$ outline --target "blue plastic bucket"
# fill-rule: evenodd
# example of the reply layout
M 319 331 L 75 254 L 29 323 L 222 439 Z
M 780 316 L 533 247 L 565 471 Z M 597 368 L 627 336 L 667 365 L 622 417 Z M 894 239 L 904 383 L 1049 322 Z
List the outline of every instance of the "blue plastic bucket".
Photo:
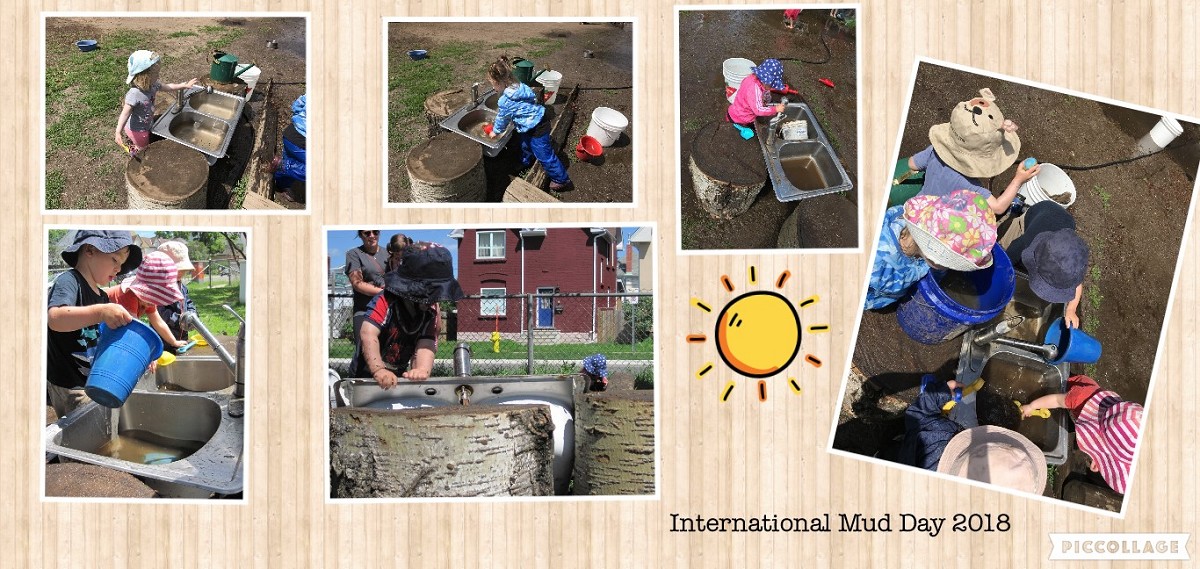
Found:
M 154 330 L 142 322 L 135 320 L 118 329 L 109 329 L 102 322 L 96 352 L 85 388 L 86 395 L 101 405 L 111 408 L 121 407 L 129 396 L 141 375 L 145 372 L 151 363 L 159 358 L 163 351 L 163 342 Z
M 1043 343 L 1056 345 L 1058 357 L 1047 362 L 1052 365 L 1057 365 L 1064 362 L 1087 364 L 1096 362 L 1101 356 L 1101 343 L 1095 338 L 1077 328 L 1066 328 L 1062 318 L 1058 318 L 1051 323 L 1046 333 Z
M 965 274 L 975 289 L 979 303 L 978 308 L 965 306 L 950 297 L 941 287 L 932 271 L 919 281 L 915 293 L 900 303 L 897 313 L 898 322 L 902 330 L 914 340 L 924 344 L 937 344 L 957 337 L 973 326 L 984 323 L 1001 314 L 1011 299 L 1015 289 L 1015 274 L 1010 260 L 1001 247 L 997 246 L 992 249 L 993 262 L 990 267 Z

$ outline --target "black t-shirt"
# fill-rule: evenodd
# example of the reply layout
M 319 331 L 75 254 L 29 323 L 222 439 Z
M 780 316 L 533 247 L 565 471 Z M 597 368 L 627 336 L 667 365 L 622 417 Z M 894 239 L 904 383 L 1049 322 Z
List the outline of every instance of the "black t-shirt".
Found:
M 1039 234 L 1064 229 L 1076 229 L 1076 223 L 1072 215 L 1059 204 L 1051 200 L 1045 200 L 1031 206 L 1025 214 L 1024 233 L 1013 241 L 1009 248 L 1005 251 L 1016 268 L 1026 270 L 1020 256 Z
M 361 271 L 364 281 L 383 288 L 388 254 L 384 247 L 380 247 L 374 255 L 367 253 L 360 246 L 348 250 L 346 254 L 345 274 L 348 276 L 356 270 Z M 355 314 L 365 312 L 373 296 L 362 294 L 356 291 L 353 294 L 353 310 Z
M 68 332 L 57 332 L 49 329 L 47 352 L 47 380 L 57 386 L 67 388 L 80 388 L 85 386 L 91 367 L 91 356 L 88 352 L 97 345 L 99 334 L 99 324 Z M 104 290 L 94 291 L 80 272 L 73 269 L 58 276 L 50 291 L 47 309 L 62 306 L 77 306 L 81 307 L 110 302 Z

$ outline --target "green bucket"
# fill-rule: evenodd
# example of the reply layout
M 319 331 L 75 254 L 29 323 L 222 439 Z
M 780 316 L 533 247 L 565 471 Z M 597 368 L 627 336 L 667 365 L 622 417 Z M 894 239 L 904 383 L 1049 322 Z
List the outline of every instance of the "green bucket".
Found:
M 533 62 L 522 58 L 514 58 L 513 73 L 515 79 L 527 85 L 533 85 L 533 70 L 535 66 Z

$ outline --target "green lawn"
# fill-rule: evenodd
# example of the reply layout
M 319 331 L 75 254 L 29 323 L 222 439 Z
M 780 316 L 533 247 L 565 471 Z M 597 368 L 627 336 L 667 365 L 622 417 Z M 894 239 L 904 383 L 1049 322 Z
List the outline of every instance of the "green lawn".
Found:
M 653 341 L 649 339 L 633 345 L 610 343 L 534 345 L 534 360 L 559 359 L 580 359 L 594 353 L 603 353 L 610 359 L 637 360 L 653 361 Z M 496 359 L 525 359 L 528 354 L 526 344 L 510 340 L 501 340 L 499 352 L 493 352 L 491 341 L 477 342 L 467 342 L 471 347 L 473 361 Z M 329 358 L 347 358 L 353 356 L 353 347 L 349 339 L 331 339 L 329 349 Z M 457 342 L 439 342 L 436 359 L 451 359 Z
M 238 281 L 233 281 L 232 285 L 227 285 L 223 279 L 218 277 L 215 282 L 188 284 L 189 295 L 196 305 L 197 313 L 207 328 L 216 335 L 236 336 L 240 322 L 221 306 L 227 303 L 233 308 L 244 318 L 246 311 L 246 306 L 238 303 Z

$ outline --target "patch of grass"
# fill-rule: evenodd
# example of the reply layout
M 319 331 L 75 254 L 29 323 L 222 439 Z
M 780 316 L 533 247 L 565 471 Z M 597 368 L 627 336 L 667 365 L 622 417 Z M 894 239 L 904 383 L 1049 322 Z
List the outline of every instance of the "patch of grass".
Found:
M 524 41 L 531 49 L 527 55 L 527 58 L 534 59 L 547 56 L 553 54 L 562 49 L 565 44 L 564 40 L 537 37 L 528 38 Z
M 634 389 L 654 389 L 654 377 L 653 368 L 645 368 L 636 375 L 634 379 Z
M 206 26 L 201 29 L 207 33 L 219 33 L 218 37 L 210 39 L 205 43 L 208 50 L 220 50 L 230 45 L 244 34 L 244 30 L 239 28 L 227 28 L 220 26 Z
M 62 197 L 66 179 L 65 174 L 57 170 L 52 170 L 47 173 L 45 185 L 46 191 L 46 209 L 62 209 Z
M 691 118 L 683 121 L 682 128 L 682 132 L 686 133 L 695 132 L 701 129 L 705 125 L 705 120 L 701 118 Z
M 1105 210 L 1109 209 L 1112 196 L 1110 192 L 1098 185 L 1094 185 L 1093 189 L 1096 194 L 1100 199 L 1102 204 L 1102 208 Z
M 633 345 L 612 343 L 592 343 L 541 345 L 534 345 L 534 360 L 580 360 L 591 353 L 604 353 L 611 359 L 640 360 L 649 361 L 653 359 L 653 341 L 649 339 Z M 471 348 L 473 361 L 502 360 L 525 360 L 528 356 L 527 345 L 523 342 L 505 339 L 500 341 L 500 352 L 494 352 L 491 341 L 466 342 Z M 353 345 L 349 338 L 330 339 L 328 353 L 330 358 L 351 357 L 353 353 Z M 451 359 L 458 342 L 441 340 L 438 344 L 436 359 Z M 576 363 L 566 363 L 554 366 L 546 373 L 573 373 L 576 369 Z
M 117 208 L 116 204 L 117 204 L 119 192 L 115 187 L 108 187 L 103 192 L 103 203 L 107 204 L 111 207 Z
M 199 35 L 194 32 L 188 31 L 176 31 L 178 32 L 173 32 L 167 35 L 168 39 L 169 38 L 194 37 Z
M 234 194 L 231 207 L 234 209 L 241 209 L 243 205 L 247 190 L 250 177 L 248 176 L 243 176 L 238 182 L 234 189 Z
M 189 295 L 196 305 L 198 315 L 208 329 L 216 335 L 236 335 L 241 323 L 220 305 L 228 304 L 233 308 L 244 318 L 246 313 L 245 305 L 238 303 L 239 283 L 235 281 L 229 284 L 222 279 L 202 283 L 188 284 Z
M 521 45 L 518 43 L 507 42 L 493 45 L 493 49 L 506 49 L 515 47 L 519 47 Z

